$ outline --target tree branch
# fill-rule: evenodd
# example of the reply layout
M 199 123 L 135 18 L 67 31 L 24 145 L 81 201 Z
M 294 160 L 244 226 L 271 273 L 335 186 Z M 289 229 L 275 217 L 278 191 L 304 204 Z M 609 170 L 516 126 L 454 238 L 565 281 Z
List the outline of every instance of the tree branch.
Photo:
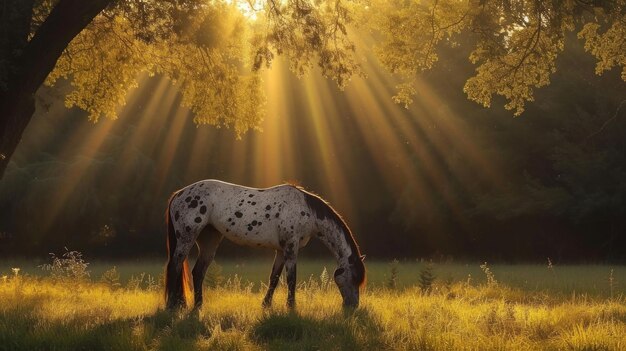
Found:
M 60 0 L 39 28 L 25 48 L 24 54 L 21 60 L 21 86 L 28 91 L 35 92 L 55 66 L 58 59 L 71 41 L 78 34 L 107 6 L 117 0 L 93 0 L 89 1 L 79 0 Z

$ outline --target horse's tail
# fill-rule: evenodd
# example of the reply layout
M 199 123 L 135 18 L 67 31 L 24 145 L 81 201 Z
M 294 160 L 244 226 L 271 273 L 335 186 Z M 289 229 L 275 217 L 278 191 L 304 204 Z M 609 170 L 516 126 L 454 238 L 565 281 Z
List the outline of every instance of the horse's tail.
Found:
M 175 254 L 177 243 L 174 226 L 171 220 L 171 214 L 170 209 L 172 200 L 176 192 L 168 199 L 168 205 L 165 214 L 165 218 L 167 229 L 167 233 L 166 242 L 168 254 L 168 260 L 165 275 L 165 292 L 166 306 L 171 309 L 181 305 L 189 306 L 192 302 L 193 297 L 188 260 L 186 256 L 182 263 L 182 270 L 179 274 L 176 268 L 178 264 L 176 260 Z

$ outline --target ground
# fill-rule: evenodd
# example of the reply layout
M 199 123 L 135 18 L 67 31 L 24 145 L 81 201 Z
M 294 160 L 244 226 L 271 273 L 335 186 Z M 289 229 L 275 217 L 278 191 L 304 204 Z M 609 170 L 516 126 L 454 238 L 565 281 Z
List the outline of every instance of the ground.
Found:
M 99 262 L 85 267 L 91 274 L 87 277 L 82 275 L 81 266 L 65 261 L 45 272 L 29 261 L 0 261 L 0 350 L 229 350 L 265 349 L 284 350 L 380 350 L 386 349 L 411 350 L 626 350 L 626 266 L 599 266 L 498 265 L 480 267 L 479 263 L 434 263 L 431 272 L 435 279 L 429 289 L 419 280 L 427 265 L 418 261 L 368 262 L 368 284 L 361 298 L 361 306 L 355 310 L 343 310 L 337 289 L 328 279 L 334 267 L 327 261 L 300 261 L 296 310 L 291 312 L 285 307 L 286 293 L 284 285 L 278 289 L 272 309 L 262 309 L 263 285 L 271 265 L 271 259 L 224 261 L 211 268 L 205 289 L 205 306 L 197 313 L 186 311 L 171 313 L 163 310 L 163 291 L 159 277 L 163 266 L 163 262 Z

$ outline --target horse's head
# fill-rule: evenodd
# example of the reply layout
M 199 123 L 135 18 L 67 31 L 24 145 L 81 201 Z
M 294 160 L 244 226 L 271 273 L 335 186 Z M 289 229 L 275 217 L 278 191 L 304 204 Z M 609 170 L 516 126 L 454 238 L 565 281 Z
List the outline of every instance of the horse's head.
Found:
M 365 256 L 354 255 L 349 258 L 347 267 L 341 267 L 334 271 L 334 279 L 339 289 L 343 299 L 343 305 L 349 307 L 357 307 L 359 303 L 359 298 L 360 288 L 365 282 L 365 267 L 363 261 Z

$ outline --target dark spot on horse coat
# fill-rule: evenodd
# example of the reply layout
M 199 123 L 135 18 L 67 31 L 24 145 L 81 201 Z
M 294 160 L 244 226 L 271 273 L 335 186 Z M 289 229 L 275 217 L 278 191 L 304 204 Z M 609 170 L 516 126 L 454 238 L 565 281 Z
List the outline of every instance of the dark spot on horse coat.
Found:
M 264 192 L 266 190 L 260 189 L 256 191 L 260 192 Z
M 271 210 L 271 206 L 269 205 L 268 205 L 264 208 L 268 211 Z
M 189 196 L 185 199 L 185 202 L 190 202 L 192 198 L 193 197 Z
M 262 225 L 262 222 L 259 221 L 258 224 L 259 226 Z
M 194 198 L 197 200 L 201 199 L 200 198 L 200 196 L 195 196 Z
M 180 212 L 176 211 L 175 216 L 175 221 L 178 221 L 179 217 L 179 213 Z
M 203 183 L 202 183 L 198 186 L 201 187 L 205 184 Z
M 227 221 L 227 222 L 231 222 L 232 220 L 232 218 L 228 218 Z
M 267 214 L 266 213 L 265 218 L 269 218 L 270 216 L 271 215 Z
M 250 204 L 255 205 L 256 205 L 256 202 L 253 202 Z
M 191 201 L 189 205 L 189 208 L 196 208 L 198 205 L 198 201 L 194 199 L 194 200 Z
M 186 226 L 185 229 L 188 233 L 189 232 L 191 231 L 191 227 L 190 226 Z
M 247 229 L 249 230 L 247 231 L 251 231 L 253 228 L 250 224 Z
M 194 221 L 197 223 L 200 223 L 202 221 L 201 217 L 196 217 Z
M 253 220 L 251 224 L 252 226 L 256 226 L 258 224 L 257 220 Z
M 300 214 L 303 216 L 305 216 L 306 213 L 303 211 L 302 210 Z
M 202 205 L 204 206 L 201 206 L 200 211 L 201 214 L 205 214 L 207 210 L 206 206 Z
M 254 197 L 254 194 L 249 194 L 250 199 L 251 198 Z
M 243 214 L 239 211 L 237 211 L 236 210 L 235 215 L 237 218 L 241 218 Z
M 275 218 L 278 218 L 279 217 L 279 213 L 276 213 L 275 216 Z

